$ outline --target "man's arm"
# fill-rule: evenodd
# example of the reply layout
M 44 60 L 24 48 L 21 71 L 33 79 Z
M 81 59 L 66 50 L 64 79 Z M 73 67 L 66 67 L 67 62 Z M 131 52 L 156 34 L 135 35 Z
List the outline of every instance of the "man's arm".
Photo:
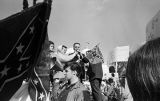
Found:
M 58 54 L 58 59 L 62 62 L 67 62 L 73 59 L 76 55 L 76 53 L 75 53 L 71 55 Z

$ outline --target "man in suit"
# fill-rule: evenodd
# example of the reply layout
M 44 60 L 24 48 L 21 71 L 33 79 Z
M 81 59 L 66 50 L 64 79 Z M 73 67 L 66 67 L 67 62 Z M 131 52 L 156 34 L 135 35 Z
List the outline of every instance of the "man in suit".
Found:
M 92 90 L 92 94 L 94 101 L 102 101 L 102 95 L 100 87 L 102 79 L 103 73 L 102 66 L 102 62 L 99 61 L 102 61 L 98 58 L 97 57 L 93 58 L 93 54 L 92 51 L 87 51 L 86 55 L 87 53 L 87 57 L 89 60 L 89 69 L 88 67 L 87 75 L 89 76 L 89 80 L 91 85 Z
M 77 54 L 70 62 L 74 62 L 74 61 L 79 63 L 81 65 L 82 71 L 80 78 L 81 83 L 85 77 L 85 72 L 84 65 L 85 63 L 89 63 L 89 61 L 85 56 L 85 55 L 80 52 L 81 48 L 81 44 L 79 43 L 74 43 L 73 46 L 74 53 L 78 53 Z M 72 53 L 71 52 L 71 54 L 72 54 Z

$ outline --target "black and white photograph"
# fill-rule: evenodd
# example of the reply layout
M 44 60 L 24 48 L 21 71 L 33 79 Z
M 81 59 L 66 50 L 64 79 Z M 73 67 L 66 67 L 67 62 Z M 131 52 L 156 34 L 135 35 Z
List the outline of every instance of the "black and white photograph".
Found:
M 0 80 L 0 101 L 160 101 L 160 0 L 0 0 Z

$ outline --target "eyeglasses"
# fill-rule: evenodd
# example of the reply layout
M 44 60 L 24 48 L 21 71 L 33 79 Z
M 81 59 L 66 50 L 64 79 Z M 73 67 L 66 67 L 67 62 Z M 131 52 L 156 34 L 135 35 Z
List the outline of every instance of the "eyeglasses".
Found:
M 75 48 L 79 48 L 81 47 L 75 46 Z

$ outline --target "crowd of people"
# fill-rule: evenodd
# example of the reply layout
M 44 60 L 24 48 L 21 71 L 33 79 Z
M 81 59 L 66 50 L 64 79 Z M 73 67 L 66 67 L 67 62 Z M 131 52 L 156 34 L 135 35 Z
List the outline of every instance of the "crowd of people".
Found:
M 94 101 L 101 101 L 102 97 L 101 96 L 101 92 L 100 87 L 102 79 L 103 74 L 102 71 L 102 63 L 96 64 L 91 64 L 90 61 L 91 56 L 88 55 L 88 58 L 85 54 L 81 53 L 81 49 L 80 51 L 81 46 L 80 43 L 75 43 L 73 44 L 73 48 L 74 52 L 72 53 L 66 53 L 67 51 L 67 46 L 63 45 L 57 47 L 59 48 L 55 49 L 55 44 L 51 41 L 49 41 L 49 48 L 50 56 L 54 62 L 53 66 L 51 66 L 50 71 L 50 77 L 52 89 L 51 90 L 51 100 L 54 101 L 90 101 L 91 99 L 91 94 L 93 97 Z M 92 94 L 90 93 L 83 83 L 85 78 L 85 71 L 84 67 L 87 68 L 88 68 L 88 73 L 89 79 L 91 86 L 92 90 Z M 98 69 L 98 73 L 97 71 Z
M 74 53 L 66 53 L 68 47 L 64 45 L 59 46 L 55 51 L 55 44 L 51 41 L 48 42 L 48 49 L 42 52 L 36 69 L 40 69 L 36 73 L 40 73 L 45 70 L 45 73 L 48 73 L 48 69 L 43 67 L 49 67 L 49 78 L 46 76 L 41 78 L 44 82 L 44 88 L 50 92 L 50 101 L 159 101 L 160 89 L 160 68 L 159 70 L 160 62 L 160 37 L 149 41 L 144 44 L 140 48 L 130 55 L 127 63 L 125 77 L 123 78 L 125 81 L 124 87 L 120 81 L 120 79 L 115 81 L 114 76 L 115 76 L 113 72 L 111 78 L 102 80 L 103 73 L 102 68 L 102 63 L 98 61 L 95 65 L 90 59 L 91 57 L 90 55 L 82 54 L 80 51 L 80 43 L 74 43 L 73 45 Z M 20 89 L 12 98 L 10 101 L 15 101 L 16 96 L 24 95 L 19 98 L 24 99 L 28 99 L 29 97 L 28 95 L 34 92 L 33 89 L 28 89 L 33 82 L 30 78 L 26 84 L 22 87 Z M 87 70 L 88 80 L 84 79 L 85 77 L 85 73 L 84 66 Z M 50 84 L 50 89 L 48 89 L 48 84 Z M 31 98 L 35 96 L 36 95 L 32 94 Z M 51 83 L 45 83 L 49 81 Z M 88 52 L 91 50 L 87 51 Z
M 56 57 L 56 59 L 55 59 L 57 63 L 51 68 L 54 73 L 52 71 L 52 78 L 53 76 L 52 85 L 53 83 L 52 90 L 52 101 L 107 101 L 158 101 L 159 99 L 159 82 L 160 84 L 159 79 L 160 78 L 159 74 L 160 68 L 159 70 L 160 61 L 159 63 L 160 57 L 159 59 L 160 38 L 158 38 L 147 42 L 136 51 L 132 54 L 131 54 L 127 63 L 126 72 L 125 82 L 125 86 L 123 88 L 120 82 L 118 82 L 118 83 L 111 78 L 102 81 L 102 77 L 103 71 L 99 69 L 101 68 L 102 69 L 101 65 L 95 65 L 91 64 L 88 57 L 81 53 L 80 52 L 80 43 L 77 43 L 73 44 L 74 53 L 66 54 L 67 47 L 64 45 L 58 47 L 56 55 L 52 50 L 51 52 L 51 56 L 52 58 Z M 88 82 L 84 81 L 84 67 L 82 66 L 88 66 L 88 74 L 89 78 Z M 62 78 L 54 78 L 54 74 L 55 75 L 60 72 L 59 71 L 64 73 L 64 77 Z M 94 71 L 94 75 L 92 69 L 94 69 L 97 67 L 99 70 Z M 51 47 L 54 47 L 54 44 L 52 43 Z M 54 69 L 58 67 L 60 68 L 58 69 Z M 59 62 L 57 62 L 58 59 Z M 55 66 L 58 65 L 57 67 Z
M 126 68 L 125 77 L 115 80 L 115 74 L 111 73 L 112 77 L 102 80 L 103 75 L 102 62 L 92 57 L 97 56 L 89 49 L 84 55 L 81 51 L 81 44 L 77 42 L 73 44 L 73 52 L 67 54 L 68 47 L 65 45 L 61 45 L 56 48 L 54 42 L 50 41 L 47 41 L 42 49 L 41 53 L 33 70 L 35 74 L 33 74 L 29 78 L 25 79 L 20 88 L 12 97 L 9 101 L 36 101 L 37 98 L 43 101 L 159 101 L 160 99 L 160 38 L 154 38 L 159 36 L 159 30 L 157 26 L 159 26 L 159 18 L 154 18 L 152 22 L 151 21 L 152 26 L 150 34 L 149 38 L 146 43 L 141 46 L 141 47 L 131 54 L 128 59 Z M 38 83 L 44 87 L 39 90 L 34 86 L 39 84 Z M 24 0 L 24 9 L 28 8 L 27 0 Z M 43 92 L 47 93 L 45 99 Z M 51 1 L 43 0 L 46 2 L 52 2 Z M 34 4 L 36 4 L 36 0 L 34 0 Z M 86 81 L 86 74 L 88 78 Z M 87 73 L 85 70 L 87 67 Z M 42 89 L 44 90 L 41 94 Z M 40 97 L 37 96 L 39 93 Z M 124 83 L 123 85 L 121 79 Z M 35 89 L 37 90 L 35 94 Z

